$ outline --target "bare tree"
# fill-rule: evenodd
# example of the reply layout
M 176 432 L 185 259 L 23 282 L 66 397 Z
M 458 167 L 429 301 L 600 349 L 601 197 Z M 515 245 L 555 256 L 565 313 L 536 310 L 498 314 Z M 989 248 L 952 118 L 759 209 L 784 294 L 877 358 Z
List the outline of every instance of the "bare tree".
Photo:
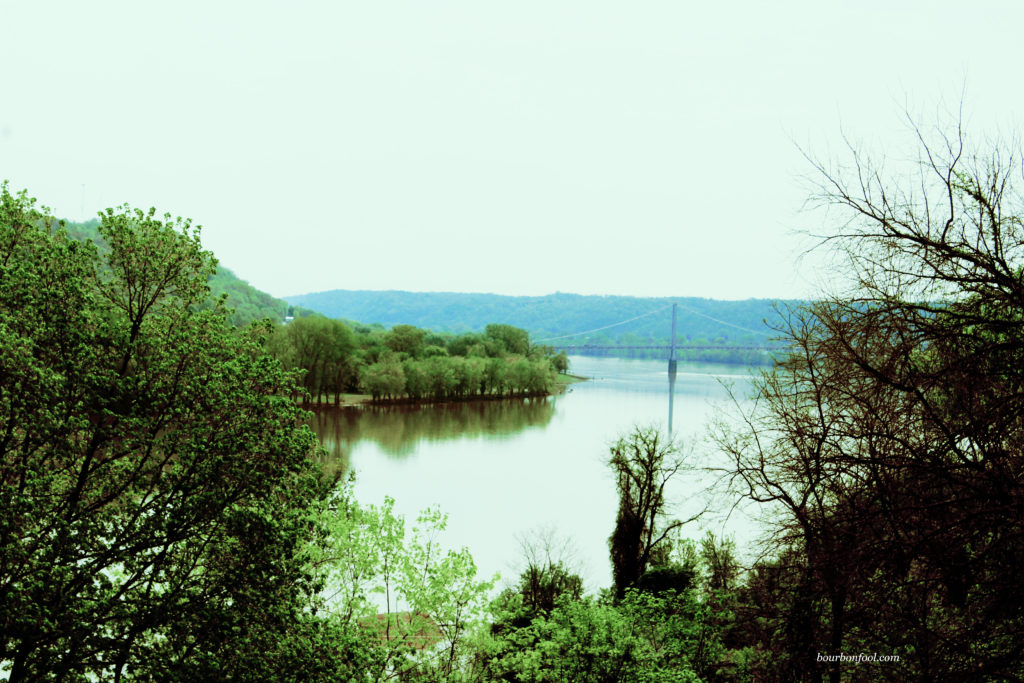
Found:
M 657 557 L 658 550 L 667 550 L 667 541 L 675 530 L 700 517 L 702 512 L 686 520 L 667 520 L 668 504 L 666 489 L 670 481 L 688 467 L 678 444 L 662 437 L 658 429 L 651 427 L 636 427 L 632 432 L 611 446 L 609 464 L 615 475 L 620 502 L 615 528 L 609 540 L 616 596 L 621 599 L 626 588 L 634 585 Z
M 583 584 L 574 560 L 575 551 L 569 538 L 559 536 L 553 527 L 543 527 L 520 539 L 521 552 L 525 566 L 520 575 L 518 587 L 523 597 L 523 604 L 533 613 L 550 614 L 560 599 L 578 600 L 582 597 Z
M 811 579 L 827 604 L 819 649 L 840 653 L 853 633 L 856 645 L 904 652 L 901 669 L 907 677 L 973 679 L 1024 675 L 1024 604 L 1019 595 L 1024 555 L 1024 205 L 1016 184 L 1021 180 L 1022 154 L 1018 148 L 997 142 L 973 150 L 957 117 L 947 126 L 928 131 L 910 122 L 919 155 L 896 175 L 851 145 L 849 162 L 842 166 L 813 162 L 820 181 L 815 195 L 839 225 L 820 239 L 849 263 L 850 289 L 784 316 L 778 331 L 793 344 L 790 356 L 762 379 L 744 431 L 718 431 L 718 443 L 731 458 L 732 482 L 750 499 L 775 506 L 781 523 L 776 538 L 802 551 Z M 827 670 L 831 681 L 841 680 L 837 662 Z

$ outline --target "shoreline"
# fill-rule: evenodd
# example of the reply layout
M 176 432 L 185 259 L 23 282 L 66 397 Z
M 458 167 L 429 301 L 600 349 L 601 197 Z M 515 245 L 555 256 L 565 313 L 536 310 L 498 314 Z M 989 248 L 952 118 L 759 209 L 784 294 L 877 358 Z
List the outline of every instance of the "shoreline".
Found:
M 304 408 L 310 410 L 345 408 L 361 408 L 365 406 L 422 405 L 433 405 L 449 403 L 460 403 L 478 401 L 512 400 L 553 396 L 563 394 L 570 385 L 589 380 L 584 376 L 565 373 L 560 373 L 552 390 L 546 393 L 537 393 L 517 395 L 487 396 L 472 396 L 457 398 L 447 398 L 442 400 L 401 398 L 374 401 L 370 394 L 358 394 L 348 393 L 342 394 L 339 401 L 335 403 L 333 399 L 320 404 L 312 404 Z

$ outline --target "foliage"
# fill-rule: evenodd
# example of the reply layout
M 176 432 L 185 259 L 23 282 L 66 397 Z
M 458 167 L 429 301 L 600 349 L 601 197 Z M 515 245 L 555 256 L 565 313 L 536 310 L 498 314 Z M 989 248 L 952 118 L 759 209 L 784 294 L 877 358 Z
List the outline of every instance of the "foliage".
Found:
M 306 399 L 315 398 L 319 404 L 324 396 L 333 394 L 337 398 L 355 373 L 352 357 L 355 344 L 354 336 L 351 330 L 345 323 L 315 315 L 295 319 L 289 324 L 277 329 L 268 342 L 268 349 L 289 369 L 303 370 L 302 381 Z
M 363 366 L 360 370 L 360 387 L 372 396 L 374 400 L 396 398 L 404 394 L 406 384 L 405 373 L 397 356 L 391 353 L 384 355 L 374 364 Z
M 286 367 L 303 370 L 306 406 L 313 400 L 319 405 L 331 397 L 338 403 L 342 393 L 360 391 L 370 395 L 373 401 L 478 399 L 548 395 L 556 385 L 556 365 L 567 368 L 567 359 L 548 348 L 530 346 L 527 332 L 507 325 L 490 325 L 490 336 L 445 337 L 408 325 L 397 325 L 389 331 L 373 328 L 363 328 L 355 332 L 344 322 L 312 314 L 277 328 L 268 347 Z
M 403 518 L 393 512 L 394 501 L 387 497 L 382 506 L 360 505 L 353 497 L 351 480 L 337 490 L 322 518 L 328 533 L 327 544 L 311 549 L 312 563 L 327 575 L 324 597 L 333 621 L 342 632 L 369 643 L 373 664 L 367 669 L 365 680 L 385 680 L 396 676 L 404 680 L 452 680 L 466 657 L 464 644 L 468 630 L 479 621 L 485 598 L 494 582 L 476 580 L 476 567 L 467 549 L 443 551 L 437 539 L 446 526 L 446 517 L 435 509 L 422 512 L 408 535 Z
M 294 312 L 295 307 L 253 287 L 225 267 L 221 266 L 209 276 L 208 283 L 214 300 L 218 300 L 222 295 L 226 296 L 226 305 L 228 309 L 228 319 L 231 324 L 241 326 L 266 318 L 279 323 Z M 78 241 L 93 243 L 102 255 L 109 248 L 99 230 L 100 221 L 97 217 L 85 222 L 66 222 L 63 226 L 69 237 Z
M 216 261 L 200 247 L 197 230 L 187 221 L 124 207 L 104 213 L 98 228 L 106 247 L 74 241 L 23 193 L 12 196 L 4 184 L 0 196 L 0 509 L 0 664 L 13 680 L 295 678 L 295 661 L 316 662 L 307 679 L 345 677 L 360 656 L 306 610 L 318 584 L 301 559 L 311 523 L 306 508 L 327 493 L 312 460 L 316 440 L 289 399 L 295 378 L 262 352 L 262 330 L 233 328 L 222 303 L 203 308 Z
M 403 353 L 409 356 L 415 356 L 424 351 L 426 331 L 407 324 L 396 325 L 385 335 L 384 344 L 395 353 Z
M 634 682 L 677 681 L 699 681 L 691 655 L 699 650 L 698 643 L 701 637 L 700 609 L 692 593 L 642 593 L 630 589 L 617 605 L 604 598 L 562 596 L 550 612 L 538 614 L 524 624 L 523 617 L 523 595 L 505 592 L 492 606 L 494 626 L 489 634 L 482 634 L 476 644 L 478 655 L 474 670 L 481 680 L 547 682 L 574 681 L 582 683 L 611 681 Z

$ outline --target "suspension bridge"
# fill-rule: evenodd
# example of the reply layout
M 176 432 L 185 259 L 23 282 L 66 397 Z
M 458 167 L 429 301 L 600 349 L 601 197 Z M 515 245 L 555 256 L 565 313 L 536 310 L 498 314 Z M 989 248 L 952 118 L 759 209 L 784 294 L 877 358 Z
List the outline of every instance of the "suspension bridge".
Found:
M 568 353 L 586 354 L 594 352 L 605 353 L 619 351 L 663 351 L 668 362 L 669 375 L 675 376 L 678 351 L 704 351 L 708 350 L 731 351 L 758 351 L 765 352 L 778 348 L 767 344 L 746 344 L 742 345 L 716 344 L 677 344 L 677 310 L 683 307 L 687 312 L 748 333 L 767 337 L 770 333 L 766 331 L 747 328 L 705 314 L 677 303 L 672 303 L 671 344 L 628 344 L 612 345 L 557 343 L 550 343 L 591 334 L 630 323 L 649 316 L 666 311 L 667 307 L 660 308 L 616 323 L 567 335 L 537 340 L 537 343 L 544 343 L 556 350 Z
M 676 303 L 672 303 L 671 343 L 667 345 L 657 344 L 602 345 L 588 344 L 550 344 L 550 343 L 581 336 L 619 326 L 667 310 L 662 308 L 613 324 L 573 334 L 538 340 L 538 343 L 548 343 L 552 348 L 570 353 L 576 353 L 644 350 L 642 351 L 663 351 L 667 357 L 668 365 L 668 433 L 671 438 L 673 431 L 674 403 L 675 386 L 677 374 L 677 350 L 738 350 L 767 352 L 779 347 L 765 344 L 732 345 L 716 344 L 684 345 L 680 347 L 677 343 L 677 309 L 681 307 L 689 312 L 712 320 L 723 325 L 739 329 L 748 333 L 768 337 L 770 332 L 746 328 L 699 312 Z

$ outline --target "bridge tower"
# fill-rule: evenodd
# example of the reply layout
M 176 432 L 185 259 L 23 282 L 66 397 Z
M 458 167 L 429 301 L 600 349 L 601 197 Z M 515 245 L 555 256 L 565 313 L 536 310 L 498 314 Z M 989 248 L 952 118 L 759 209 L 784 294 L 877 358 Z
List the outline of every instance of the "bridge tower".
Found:
M 672 324 L 671 341 L 669 361 L 668 371 L 670 376 L 675 377 L 677 369 L 676 348 L 676 332 L 677 310 L 677 304 L 673 303 L 672 314 Z
M 675 347 L 676 345 L 676 321 L 677 305 L 673 302 L 672 326 L 672 330 L 670 352 L 668 364 L 669 394 L 668 436 L 671 438 L 673 430 L 673 418 L 674 390 L 677 372 L 677 363 Z

